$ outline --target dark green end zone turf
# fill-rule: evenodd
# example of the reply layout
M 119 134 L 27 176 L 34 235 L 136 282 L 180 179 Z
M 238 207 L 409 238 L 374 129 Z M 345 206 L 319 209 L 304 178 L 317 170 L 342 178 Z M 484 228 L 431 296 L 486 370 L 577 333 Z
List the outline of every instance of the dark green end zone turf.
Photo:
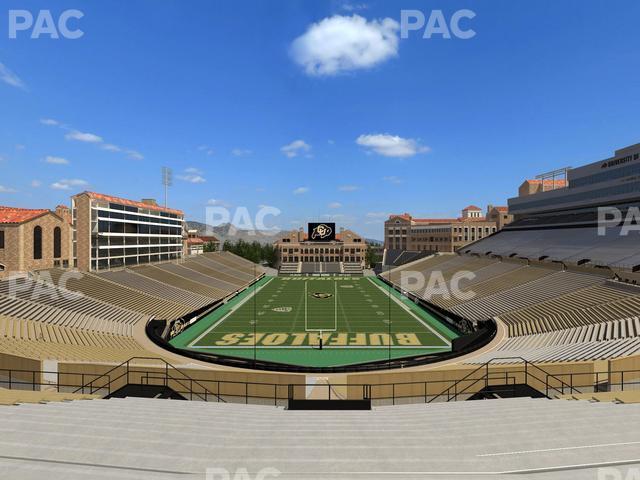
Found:
M 451 351 L 451 341 L 458 335 L 428 312 L 373 277 L 267 277 L 211 313 L 170 342 L 177 347 L 253 359 L 255 354 L 257 359 L 306 366 L 323 367 L 345 365 L 430 353 Z

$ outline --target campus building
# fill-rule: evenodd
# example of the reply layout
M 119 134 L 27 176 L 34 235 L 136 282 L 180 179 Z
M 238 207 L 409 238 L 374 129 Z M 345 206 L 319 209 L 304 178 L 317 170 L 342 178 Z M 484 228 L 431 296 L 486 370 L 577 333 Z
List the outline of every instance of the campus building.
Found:
M 526 193 L 521 186 L 518 197 L 512 198 L 508 200 L 509 210 L 517 219 L 532 215 L 544 215 L 562 212 L 567 215 L 585 214 L 589 211 L 593 213 L 597 207 L 614 206 L 623 209 L 633 205 L 637 206 L 640 201 L 640 144 L 635 144 L 615 151 L 612 157 L 601 160 L 576 168 L 567 169 L 565 185 L 561 188 L 541 188 L 534 193 Z
M 179 259 L 183 257 L 184 244 L 187 238 L 184 226 L 184 215 L 182 211 L 160 206 L 153 200 L 134 201 L 92 192 L 84 192 L 72 197 L 73 241 L 74 266 L 83 271 L 91 271 Z
M 489 205 L 485 215 L 478 206 L 471 205 L 462 210 L 460 218 L 414 218 L 409 214 L 391 215 L 384 225 L 385 249 L 419 252 L 453 252 L 465 245 L 495 233 L 513 219 L 505 207 Z
M 284 233 L 274 244 L 277 251 L 279 263 L 337 263 L 341 262 L 348 263 L 357 263 L 364 267 L 365 263 L 367 246 L 364 238 L 351 230 L 342 228 L 335 234 L 335 223 L 310 223 L 308 233 L 301 229 Z M 322 231 L 322 236 L 316 233 Z
M 71 256 L 71 230 L 69 208 L 62 206 L 57 207 L 55 212 L 45 209 L 26 209 L 0 206 L 0 278 L 13 274 L 57 267 L 67 268 L 70 264 Z

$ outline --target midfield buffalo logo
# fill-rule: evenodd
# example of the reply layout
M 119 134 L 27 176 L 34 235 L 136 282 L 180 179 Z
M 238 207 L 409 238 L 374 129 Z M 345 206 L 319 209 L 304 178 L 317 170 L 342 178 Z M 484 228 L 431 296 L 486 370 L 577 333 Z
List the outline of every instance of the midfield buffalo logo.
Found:
M 330 293 L 320 292 L 314 292 L 316 293 L 312 293 L 312 295 L 314 298 L 323 299 L 327 299 L 332 297 L 334 295 Z
M 329 237 L 330 237 L 333 232 L 333 230 L 328 225 L 324 224 L 320 224 L 313 229 L 312 234 L 311 236 L 312 240 L 321 239 L 325 239 Z

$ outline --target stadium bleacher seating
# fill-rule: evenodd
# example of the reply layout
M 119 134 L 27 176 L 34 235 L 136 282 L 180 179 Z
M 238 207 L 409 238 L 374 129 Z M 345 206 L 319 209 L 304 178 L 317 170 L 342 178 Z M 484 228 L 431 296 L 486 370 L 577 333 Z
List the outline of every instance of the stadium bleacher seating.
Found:
M 544 472 L 544 478 L 596 479 L 599 467 L 620 459 L 628 461 L 615 470 L 638 467 L 634 444 L 640 412 L 640 404 L 555 400 L 523 398 L 481 401 L 383 407 L 370 411 L 288 411 L 275 407 L 133 398 L 115 398 L 0 407 L 0 417 L 3 427 L 3 454 L 0 460 L 0 471 L 12 471 L 13 477 L 83 479 L 97 476 L 114 480 L 135 478 L 148 479 L 204 478 L 208 468 L 211 478 L 248 478 L 250 473 L 261 472 L 262 478 L 303 478 L 313 480 L 332 478 L 395 478 L 400 479 L 435 478 L 434 472 L 444 472 L 443 478 L 506 478 L 514 476 L 538 476 L 535 472 Z
M 284 275 L 291 274 L 296 274 L 301 273 L 301 262 L 285 262 L 280 265 L 279 272 L 280 273 Z
M 363 268 L 360 262 L 344 262 L 343 265 L 342 269 L 344 274 L 351 275 L 362 275 L 363 273 Z

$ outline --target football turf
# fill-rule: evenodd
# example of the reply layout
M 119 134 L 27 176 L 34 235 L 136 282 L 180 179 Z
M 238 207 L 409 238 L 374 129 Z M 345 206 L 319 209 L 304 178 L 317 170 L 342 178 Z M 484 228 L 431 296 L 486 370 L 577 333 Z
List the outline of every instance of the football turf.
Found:
M 170 341 L 175 347 L 252 359 L 266 360 L 303 366 L 329 367 L 422 354 L 451 351 L 451 341 L 459 335 L 434 316 L 374 277 L 266 277 L 205 317 Z

